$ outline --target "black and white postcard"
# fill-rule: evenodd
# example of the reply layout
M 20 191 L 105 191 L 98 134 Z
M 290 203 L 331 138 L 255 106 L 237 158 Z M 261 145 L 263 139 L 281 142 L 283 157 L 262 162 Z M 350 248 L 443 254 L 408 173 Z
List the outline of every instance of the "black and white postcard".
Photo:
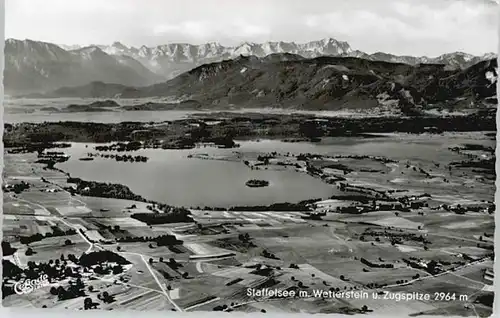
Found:
M 6 0 L 5 4 L 2 265 L 2 305 L 8 307 L 84 310 L 122 310 L 175 312 L 286 313 L 414 317 L 491 317 L 494 298 L 495 167 L 497 94 L 498 2 L 483 0 L 265 0 L 245 1 L 211 0 L 172 1 L 148 0 Z

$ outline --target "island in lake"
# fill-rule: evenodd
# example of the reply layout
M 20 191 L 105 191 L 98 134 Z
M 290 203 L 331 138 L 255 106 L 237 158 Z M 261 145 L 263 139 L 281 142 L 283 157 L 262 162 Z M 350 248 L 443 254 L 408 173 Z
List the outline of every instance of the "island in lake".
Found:
M 269 182 L 265 180 L 261 180 L 253 179 L 248 181 L 247 180 L 246 185 L 249 187 L 265 187 L 269 186 Z

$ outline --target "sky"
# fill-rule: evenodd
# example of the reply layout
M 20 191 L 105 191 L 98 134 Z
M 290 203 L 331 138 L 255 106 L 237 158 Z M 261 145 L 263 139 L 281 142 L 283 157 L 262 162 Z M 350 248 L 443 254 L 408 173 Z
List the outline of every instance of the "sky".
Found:
M 340 41 L 347 41 L 351 47 L 368 53 L 383 52 L 400 55 L 433 56 L 456 51 L 461 51 L 477 55 L 498 51 L 498 34 L 499 6 L 496 0 L 254 0 L 248 1 L 236 0 L 20 0 L 5 0 L 6 38 L 29 39 L 69 45 L 110 44 L 117 41 L 129 46 L 151 46 L 169 43 L 187 43 L 198 44 L 217 41 L 223 45 L 232 46 L 244 42 L 287 41 L 301 43 L 327 38 L 334 38 Z

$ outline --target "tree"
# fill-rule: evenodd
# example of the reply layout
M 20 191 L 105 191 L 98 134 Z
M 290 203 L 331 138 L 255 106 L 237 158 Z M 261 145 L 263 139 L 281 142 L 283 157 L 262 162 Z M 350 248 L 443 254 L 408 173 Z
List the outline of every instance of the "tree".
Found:
M 84 310 L 88 310 L 92 308 L 93 303 L 91 298 L 89 297 L 88 297 L 84 299 Z
M 64 274 L 66 277 L 70 277 L 73 276 L 73 271 L 71 267 L 66 267 L 64 270 Z
M 149 258 L 148 262 L 150 263 L 148 264 L 153 264 L 153 259 L 151 258 Z
M 57 293 L 59 301 L 60 300 L 64 300 L 66 297 L 66 290 L 61 286 L 60 286 L 57 291 L 59 293 Z
M 4 256 L 8 256 L 14 254 L 17 249 L 11 247 L 10 243 L 8 242 L 2 241 L 1 244 Z
M 78 260 L 74 254 L 68 254 L 68 260 L 76 264 L 78 264 Z
M 78 289 L 83 289 L 85 286 L 82 280 L 80 279 L 82 278 L 77 278 L 75 283 L 75 287 Z
M 34 252 L 32 248 L 28 248 L 25 252 L 25 253 L 26 256 L 30 256 L 34 254 Z
M 345 276 L 344 275 L 340 275 L 340 278 L 341 280 L 345 280 Z
M 51 287 L 50 290 L 50 294 L 55 296 L 56 295 L 58 294 L 58 291 L 56 287 Z
M 363 305 L 361 309 L 364 313 L 365 312 L 368 311 L 368 307 L 365 305 Z
M 88 289 L 89 292 L 93 292 L 94 291 L 94 287 L 93 286 L 89 286 Z
M 299 133 L 303 136 L 307 138 L 314 139 L 322 136 L 322 132 L 320 127 L 318 127 L 317 123 L 314 121 L 308 121 L 301 123 L 299 126 Z
M 112 273 L 115 275 L 119 274 L 123 272 L 123 269 L 121 265 L 117 265 L 112 268 Z
M 102 301 L 106 303 L 110 303 L 114 301 L 114 297 L 109 295 L 109 293 L 107 292 L 103 292 L 102 295 Z
M 65 241 L 65 245 L 67 246 L 72 245 L 72 241 L 70 239 L 66 239 Z
M 438 263 L 434 260 L 431 260 L 427 265 L 427 269 L 429 273 L 434 274 L 436 272 Z

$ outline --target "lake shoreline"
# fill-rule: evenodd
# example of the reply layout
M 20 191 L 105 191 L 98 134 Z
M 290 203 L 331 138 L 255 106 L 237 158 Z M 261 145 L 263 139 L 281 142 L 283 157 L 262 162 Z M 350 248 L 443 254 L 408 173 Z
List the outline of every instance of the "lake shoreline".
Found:
M 295 201 L 300 202 L 318 198 L 314 200 L 337 199 L 343 196 L 334 192 L 335 188 L 350 192 L 363 192 L 368 190 L 349 183 L 346 178 L 353 170 L 347 166 L 336 162 L 346 160 L 355 161 L 367 161 L 379 162 L 389 165 L 400 164 L 401 160 L 394 160 L 389 158 L 365 155 L 338 155 L 334 156 L 305 151 L 296 154 L 272 152 L 266 154 L 264 150 L 272 146 L 272 141 L 264 140 L 260 142 L 250 142 L 250 149 L 260 149 L 260 156 L 248 154 L 248 145 L 244 145 L 245 152 L 239 155 L 235 155 L 228 152 L 227 155 L 203 154 L 194 156 L 183 150 L 179 157 L 182 162 L 187 162 L 191 159 L 207 162 L 222 162 L 238 164 L 238 171 L 252 170 L 264 173 L 260 179 L 267 180 L 266 174 L 276 171 L 288 171 L 295 175 L 308 175 L 324 184 L 331 185 L 332 192 L 328 195 L 320 197 L 313 195 Z M 213 210 L 223 210 L 240 209 L 260 211 L 269 211 L 277 208 L 276 204 L 283 204 L 292 210 L 296 209 L 294 201 L 276 200 L 268 205 L 231 204 L 225 207 L 215 204 L 208 204 L 201 207 L 194 204 L 173 204 L 177 206 L 182 206 L 191 208 Z M 71 178 L 71 175 L 77 175 L 82 182 L 90 183 L 115 185 L 129 189 L 125 192 L 135 193 L 124 183 L 110 180 L 104 181 L 84 181 L 86 180 L 95 180 L 79 174 L 69 173 L 67 169 L 55 168 Z M 346 198 L 353 198 L 367 203 L 371 199 L 386 200 L 382 192 L 373 191 L 368 188 L 375 196 L 357 195 L 349 194 Z M 482 173 L 491 174 L 491 160 L 485 159 L 476 163 L 478 171 L 484 169 Z M 471 164 L 477 161 L 450 162 L 455 165 L 455 169 L 467 167 L 472 168 Z M 91 171 L 95 161 L 83 162 L 76 156 L 74 161 L 89 165 L 82 171 Z M 101 150 L 118 149 L 127 149 L 126 144 L 120 144 L 126 148 L 117 148 L 112 146 L 94 146 Z M 476 150 L 494 152 L 494 148 L 480 146 Z M 112 162 L 112 166 L 119 167 L 133 163 L 120 162 Z M 332 161 L 324 167 L 316 166 L 317 161 Z M 136 193 L 133 197 L 112 196 L 112 198 L 131 199 L 135 200 Z M 378 169 L 361 169 L 360 172 L 378 172 Z M 78 147 L 87 152 L 87 144 L 80 144 Z M 149 196 L 142 193 L 140 201 L 150 201 L 143 198 Z M 458 154 L 457 147 L 451 147 L 450 151 Z M 427 178 L 433 177 L 427 171 L 421 170 L 423 174 L 427 174 Z M 302 144 L 290 143 L 300 149 Z M 152 149 L 147 151 L 159 151 L 158 154 L 163 153 L 161 149 L 156 150 Z M 61 146 L 71 146 L 65 149 L 69 150 L 74 146 L 62 144 Z M 475 150 L 468 145 L 464 150 Z M 53 166 L 65 163 L 63 162 L 58 163 L 56 159 Z M 299 204 L 297 209 L 302 210 L 303 206 Z M 95 159 L 104 160 L 96 155 Z M 374 139 L 380 141 L 380 136 Z M 159 201 L 169 203 L 169 200 Z M 140 148 L 134 149 L 141 152 Z M 166 150 L 167 152 L 177 150 Z M 222 168 L 226 169 L 224 163 Z M 306 143 L 313 146 L 313 143 Z M 220 151 L 215 148 L 213 151 Z M 113 191 L 118 193 L 121 191 Z
M 227 159 L 227 155 L 244 151 L 266 154 L 266 149 L 288 149 L 297 154 L 315 154 L 319 148 L 338 152 L 340 148 L 353 155 L 383 149 L 401 159 L 422 155 L 400 140 L 403 135 L 419 136 L 428 141 L 440 137 L 446 145 L 446 135 L 461 132 L 493 131 L 497 128 L 494 115 L 490 110 L 468 116 L 375 118 L 362 119 L 348 118 L 325 118 L 302 115 L 277 115 L 252 113 L 212 113 L 195 118 L 169 121 L 160 123 L 126 122 L 115 124 L 76 122 L 5 124 L 4 145 L 7 152 L 20 151 L 40 151 L 69 142 L 98 144 L 100 154 L 90 156 L 95 160 L 79 160 L 71 167 L 66 163 L 61 163 L 65 170 L 79 173 L 71 173 L 84 179 L 132 185 L 132 191 L 145 195 L 154 192 L 153 199 L 162 199 L 166 192 L 170 198 L 193 197 L 193 202 L 180 200 L 175 204 L 181 206 L 217 206 L 218 198 L 236 197 L 245 199 L 240 202 L 226 199 L 228 207 L 239 205 L 251 206 L 253 202 L 269 204 L 284 202 L 307 200 L 313 197 L 330 198 L 333 194 L 331 188 L 353 169 L 331 175 L 324 180 L 314 175 L 318 172 L 314 167 L 307 167 L 308 159 L 301 163 L 287 164 L 282 159 L 268 158 L 280 162 L 271 168 L 265 161 L 256 157 Z M 491 160 L 471 166 L 456 155 L 453 161 L 465 168 L 491 169 Z M 250 188 L 244 183 L 252 179 L 269 180 L 271 187 L 251 187 L 252 194 L 247 193 Z M 211 180 L 226 180 L 225 191 L 217 192 L 209 186 Z M 86 158 L 92 152 L 83 148 L 75 154 L 76 158 Z M 170 180 L 157 185 L 156 175 Z M 281 194 L 285 189 L 296 193 L 297 197 Z M 127 168 L 128 182 L 119 169 Z M 206 160 L 187 162 L 189 156 Z M 378 171 L 369 165 L 362 171 Z M 183 185 L 179 188 L 168 184 L 176 182 Z M 165 150 L 162 154 L 152 154 L 157 150 Z M 242 164 L 246 161 L 256 161 L 251 165 Z M 432 149 L 429 145 L 422 144 L 423 149 Z M 312 176 L 311 181 L 302 175 Z M 245 144 L 246 150 L 240 148 L 241 144 Z M 256 197 L 247 198 L 242 193 Z M 293 169 L 305 172 L 297 174 Z M 104 170 L 98 173 L 95 167 Z M 225 163 L 219 162 L 226 157 Z M 129 168 L 133 161 L 134 168 Z M 492 139 L 494 135 L 486 134 Z

